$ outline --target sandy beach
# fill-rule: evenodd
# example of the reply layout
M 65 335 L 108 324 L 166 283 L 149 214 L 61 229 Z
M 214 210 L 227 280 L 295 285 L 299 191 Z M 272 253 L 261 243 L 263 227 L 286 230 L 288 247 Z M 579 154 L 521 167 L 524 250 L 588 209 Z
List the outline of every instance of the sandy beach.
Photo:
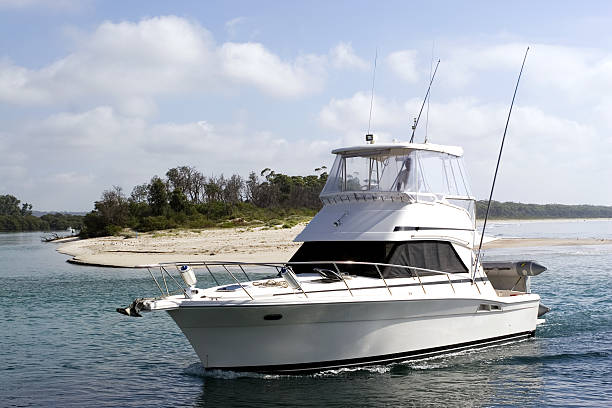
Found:
M 95 265 L 117 267 L 130 267 L 161 262 L 171 262 L 205 260 L 210 261 L 282 262 L 287 261 L 299 247 L 300 243 L 292 241 L 306 225 L 302 224 L 291 228 L 270 229 L 260 228 L 208 229 L 202 231 L 176 230 L 141 233 L 132 237 L 118 236 L 69 241 L 59 244 L 58 251 L 72 257 L 69 262 L 86 265 Z M 612 240 L 592 239 L 498 239 L 485 244 L 484 248 L 596 245 L 612 244 Z
M 69 262 L 80 264 L 120 267 L 133 267 L 137 265 L 152 264 L 160 262 L 171 262 L 205 260 L 212 261 L 280 262 L 287 261 L 299 247 L 300 243 L 292 242 L 296 235 L 304 229 L 304 224 L 289 228 L 267 229 L 265 227 L 249 228 L 206 229 L 201 231 L 185 230 L 176 230 L 141 233 L 133 237 L 115 236 L 72 241 L 60 244 L 57 250 L 61 253 L 72 256 Z

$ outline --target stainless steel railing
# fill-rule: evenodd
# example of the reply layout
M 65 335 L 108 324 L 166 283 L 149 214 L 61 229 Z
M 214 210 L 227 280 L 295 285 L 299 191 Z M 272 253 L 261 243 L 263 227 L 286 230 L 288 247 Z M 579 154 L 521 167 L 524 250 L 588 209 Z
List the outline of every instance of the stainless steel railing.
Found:
M 273 269 L 278 277 L 283 270 L 293 271 L 296 266 L 311 265 L 315 266 L 328 265 L 334 268 L 324 270 L 333 272 L 338 281 L 342 281 L 350 295 L 354 295 L 346 277 L 351 276 L 341 270 L 341 266 L 369 266 L 374 268 L 382 281 L 390 296 L 394 295 L 387 281 L 390 277 L 385 278 L 380 268 L 396 268 L 409 270 L 418 281 L 423 293 L 427 293 L 420 274 L 426 273 L 430 274 L 445 275 L 452 290 L 456 292 L 450 277 L 452 273 L 418 267 L 383 263 L 362 262 L 354 261 L 313 261 L 278 263 L 232 262 L 223 262 L 194 261 L 190 262 L 172 262 L 137 266 L 137 268 L 146 268 L 161 293 L 162 297 L 183 293 L 190 298 L 190 290 L 168 270 L 172 268 L 178 270 L 185 265 L 195 269 L 205 269 L 217 286 L 223 285 L 213 272 L 213 268 L 218 268 L 240 287 L 251 300 L 256 299 L 236 276 L 236 269 L 232 273 L 231 268 L 238 268 L 247 281 L 252 281 L 245 268 L 252 267 L 260 270 L 264 268 Z M 171 291 L 168 282 L 173 282 L 178 290 Z M 159 268 L 160 278 L 156 278 L 152 271 Z M 300 285 L 300 289 L 306 297 L 309 292 L 304 290 Z M 317 272 L 318 268 L 314 268 L 312 272 Z

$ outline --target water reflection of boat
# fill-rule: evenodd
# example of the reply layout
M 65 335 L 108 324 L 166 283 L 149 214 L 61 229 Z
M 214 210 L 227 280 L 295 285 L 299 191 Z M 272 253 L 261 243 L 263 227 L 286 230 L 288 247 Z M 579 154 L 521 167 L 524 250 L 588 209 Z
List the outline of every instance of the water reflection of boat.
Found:
M 163 296 L 134 301 L 130 307 L 117 309 L 121 313 L 139 316 L 141 311 L 166 310 L 187 337 L 206 368 L 257 371 L 298 372 L 405 360 L 524 338 L 533 335 L 539 320 L 540 297 L 529 290 L 529 278 L 545 270 L 540 265 L 530 262 L 480 265 L 475 261 L 475 198 L 471 195 L 462 159 L 462 148 L 432 144 L 394 143 L 356 146 L 334 150 L 336 158 L 321 196 L 324 207 L 295 240 L 304 242 L 289 262 L 264 264 L 209 262 L 168 263 L 147 266 Z M 196 287 L 196 272 L 209 274 L 217 286 L 204 289 Z M 274 278 L 252 279 L 267 270 L 273 270 Z M 180 288 L 178 294 L 170 293 L 170 283 Z M 172 271 L 179 272 L 183 280 L 177 279 Z
M 192 375 L 205 376 L 200 397 L 195 405 L 199 407 L 224 406 L 229 400 L 233 406 L 294 406 L 296 401 L 305 401 L 304 406 L 346 406 L 357 407 L 400 406 L 469 407 L 505 405 L 512 400 L 511 406 L 540 406 L 544 395 L 543 366 L 537 362 L 541 354 L 538 342 L 518 343 L 501 347 L 496 347 L 448 356 L 383 366 L 333 370 L 313 376 L 288 377 L 246 373 L 232 373 L 225 371 L 204 371 L 193 366 L 189 367 Z M 239 394 L 235 391 L 237 386 L 240 390 Z M 317 390 L 314 396 L 313 389 Z

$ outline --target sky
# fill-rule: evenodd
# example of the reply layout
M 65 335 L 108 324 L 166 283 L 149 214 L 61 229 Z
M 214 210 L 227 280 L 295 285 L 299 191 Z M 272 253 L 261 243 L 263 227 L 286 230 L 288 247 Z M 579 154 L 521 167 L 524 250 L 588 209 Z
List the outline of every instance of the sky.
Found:
M 530 48 L 511 118 L 493 199 L 514 202 L 612 205 L 612 2 L 528 1 L 498 2 L 482 1 L 318 1 L 298 2 L 276 1 L 146 1 L 0 0 L 0 194 L 12 194 L 41 211 L 90 211 L 104 190 L 118 184 L 129 194 L 133 187 L 182 164 L 196 167 L 206 176 L 258 173 L 266 167 L 288 174 L 313 174 L 315 168 L 333 163 L 332 148 L 363 143 L 367 131 L 374 66 L 376 62 L 371 129 L 379 141 L 408 141 L 436 60 L 440 60 L 430 100 L 414 139 L 463 147 L 473 193 L 480 200 L 488 197 L 506 119 L 525 49 Z

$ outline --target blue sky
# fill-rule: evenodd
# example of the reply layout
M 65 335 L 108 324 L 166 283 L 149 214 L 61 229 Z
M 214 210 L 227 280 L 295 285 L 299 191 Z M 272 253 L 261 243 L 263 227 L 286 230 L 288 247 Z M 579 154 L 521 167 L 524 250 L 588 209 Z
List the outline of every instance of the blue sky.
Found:
M 372 127 L 380 140 L 406 140 L 426 89 L 432 58 L 442 60 L 433 88 L 427 129 L 431 142 L 463 145 L 474 192 L 479 199 L 487 196 L 507 111 L 525 47 L 531 48 L 510 127 L 495 198 L 504 201 L 612 204 L 612 189 L 606 187 L 612 177 L 612 119 L 612 46 L 608 28 L 612 25 L 612 6 L 607 2 L 365 2 L 251 2 L 72 1 L 0 0 L 0 194 L 13 194 L 42 210 L 89 210 L 102 191 L 118 184 L 129 193 L 134 186 L 177 165 L 194 165 L 208 175 L 246 174 L 269 167 L 293 174 L 304 174 L 332 161 L 330 150 L 341 145 L 361 143 L 367 126 L 374 54 L 378 48 L 375 100 Z M 422 139 L 425 125 L 416 137 Z

